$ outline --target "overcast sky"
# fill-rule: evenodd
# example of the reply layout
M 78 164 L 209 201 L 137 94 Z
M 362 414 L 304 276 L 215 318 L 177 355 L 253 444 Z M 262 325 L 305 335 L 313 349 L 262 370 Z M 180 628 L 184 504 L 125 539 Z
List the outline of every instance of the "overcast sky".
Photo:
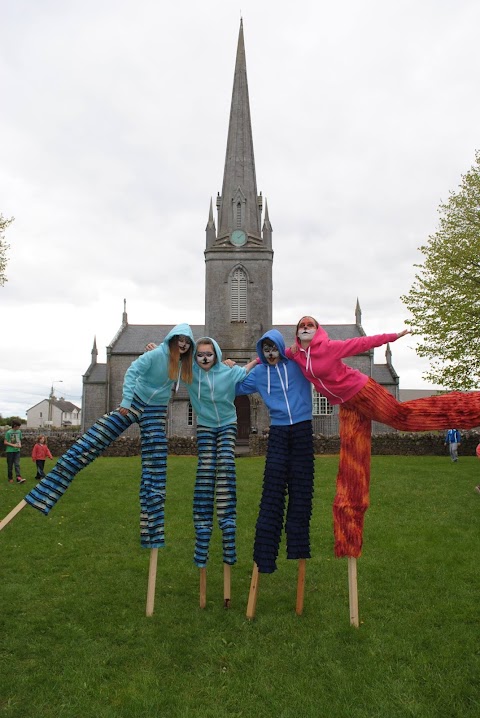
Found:
M 124 297 L 130 324 L 204 322 L 205 229 L 210 201 L 221 190 L 238 29 L 243 16 L 258 190 L 267 198 L 275 245 L 273 323 L 295 323 L 302 314 L 311 313 L 322 323 L 352 323 L 358 297 L 367 335 L 402 330 L 407 313 L 399 297 L 410 289 L 422 246 L 438 226 L 438 207 L 459 184 L 480 145 L 480 114 L 478 34 L 480 10 L 479 0 L 344 0 L 340 3 L 309 1 L 215 0 L 171 2 L 140 0 L 6 0 L 2 5 L 0 149 L 0 213 L 16 218 L 5 234 L 10 246 L 7 283 L 0 291 L 1 340 L 0 363 L 0 414 L 26 416 L 26 410 L 47 396 L 54 381 L 56 394 L 80 404 L 82 380 L 96 335 L 100 361 L 121 323 Z M 415 338 L 406 337 L 391 346 L 401 388 L 428 388 L 421 376 L 428 365 L 415 354 Z M 384 349 L 376 349 L 375 361 L 384 362 Z

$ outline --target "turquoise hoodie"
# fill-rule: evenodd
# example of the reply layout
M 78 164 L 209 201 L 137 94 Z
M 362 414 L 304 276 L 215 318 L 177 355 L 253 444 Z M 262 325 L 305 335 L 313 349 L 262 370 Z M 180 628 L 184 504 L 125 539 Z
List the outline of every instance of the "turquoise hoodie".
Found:
M 192 349 L 194 353 L 195 347 L 192 330 L 188 324 L 183 323 L 175 326 L 166 336 L 162 343 L 152 351 L 147 351 L 131 364 L 124 377 L 123 392 L 121 407 L 130 408 L 132 400 L 134 394 L 147 404 L 158 405 L 167 405 L 170 398 L 173 381 L 168 376 L 169 354 L 169 342 L 172 337 L 180 335 L 188 336 L 192 343 Z
M 198 366 L 195 359 L 193 365 L 193 380 L 191 385 L 186 385 L 192 406 L 197 416 L 198 425 L 216 428 L 237 422 L 236 408 L 234 404 L 236 384 L 244 379 L 247 374 L 245 367 L 235 365 L 231 368 L 222 363 L 222 352 L 217 342 L 208 336 L 208 341 L 213 345 L 217 360 L 210 370 L 206 371 Z

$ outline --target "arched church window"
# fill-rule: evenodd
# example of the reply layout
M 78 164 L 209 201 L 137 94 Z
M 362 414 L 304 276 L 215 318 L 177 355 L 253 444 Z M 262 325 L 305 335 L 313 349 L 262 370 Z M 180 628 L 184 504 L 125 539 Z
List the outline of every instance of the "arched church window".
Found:
M 236 224 L 237 228 L 240 228 L 242 224 L 242 217 L 241 204 L 239 201 L 236 206 Z
M 247 276 L 245 270 L 238 266 L 234 271 L 231 277 L 230 288 L 231 321 L 247 322 Z

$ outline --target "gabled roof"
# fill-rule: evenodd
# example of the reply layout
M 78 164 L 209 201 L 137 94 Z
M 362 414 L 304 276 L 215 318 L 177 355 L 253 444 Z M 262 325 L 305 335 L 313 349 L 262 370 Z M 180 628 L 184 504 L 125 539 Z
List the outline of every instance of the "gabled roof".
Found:
M 57 400 L 55 399 L 52 400 L 52 404 L 56 407 L 62 412 L 69 412 L 80 411 L 80 407 L 77 406 L 72 403 L 61 398 Z

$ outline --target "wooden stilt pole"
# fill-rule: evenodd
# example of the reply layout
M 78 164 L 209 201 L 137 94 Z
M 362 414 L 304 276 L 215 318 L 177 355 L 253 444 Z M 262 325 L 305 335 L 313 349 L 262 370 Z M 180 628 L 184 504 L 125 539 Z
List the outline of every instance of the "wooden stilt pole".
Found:
M 350 624 L 358 628 L 359 626 L 358 594 L 357 579 L 357 560 L 353 557 L 348 557 L 348 574 L 349 594 Z
M 204 609 L 206 606 L 206 568 L 204 567 L 199 569 L 200 575 L 200 598 L 199 602 L 200 608 Z
M 258 595 L 259 576 L 258 565 L 254 562 L 253 572 L 252 573 L 251 582 L 246 615 L 247 619 L 252 620 L 255 616 L 257 599 Z
M 299 559 L 298 564 L 297 594 L 296 603 L 296 614 L 300 616 L 303 612 L 303 611 L 305 584 L 306 563 L 306 559 Z
M 0 523 L 0 532 L 16 515 L 16 514 L 20 512 L 27 504 L 26 500 L 22 500 Z
M 231 565 L 224 563 L 224 608 L 228 609 L 230 604 L 231 594 Z
M 149 567 L 146 609 L 146 616 L 148 617 L 152 616 L 154 609 L 156 580 L 157 570 L 158 548 L 151 549 Z

